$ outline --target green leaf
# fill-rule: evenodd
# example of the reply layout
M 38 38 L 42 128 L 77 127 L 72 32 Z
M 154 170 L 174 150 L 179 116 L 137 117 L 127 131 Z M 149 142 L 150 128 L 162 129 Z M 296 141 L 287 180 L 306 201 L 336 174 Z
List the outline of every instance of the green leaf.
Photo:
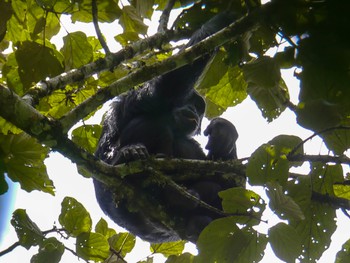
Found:
M 268 121 L 272 121 L 280 115 L 286 108 L 285 102 L 289 101 L 289 95 L 287 87 L 281 76 L 280 69 L 274 58 L 263 56 L 244 65 L 243 69 L 244 77 L 248 85 L 248 93 L 252 99 L 256 102 L 263 115 Z
M 249 39 L 249 52 L 257 54 L 260 56 L 264 54 L 269 48 L 276 45 L 276 34 L 274 30 L 270 27 L 267 25 L 261 24 L 257 29 L 251 32 L 251 35 Z
M 338 24 L 334 24 L 327 28 L 315 30 L 311 36 L 302 40 L 298 43 L 297 59 L 303 69 L 299 77 L 300 81 L 300 93 L 299 97 L 301 102 L 308 103 L 314 101 L 324 101 L 338 107 L 335 112 L 345 119 L 349 114 L 350 109 L 348 101 L 350 93 L 348 88 L 350 84 L 350 78 L 347 70 L 349 67 L 349 49 L 346 41 L 343 36 L 342 31 L 347 29 L 342 30 L 338 26 L 338 31 L 333 29 Z M 340 26 L 345 23 L 348 18 L 339 15 L 339 17 L 325 18 L 324 21 L 329 20 L 333 23 L 336 19 L 346 19 L 341 22 L 338 20 Z M 339 10 L 333 10 L 330 12 L 325 12 L 322 14 L 333 15 L 338 15 Z M 329 113 L 324 117 L 328 119 Z M 315 113 L 315 117 L 321 117 Z M 323 123 L 326 121 L 319 120 Z M 336 6 L 334 4 L 332 8 Z
M 65 250 L 65 249 L 64 245 L 55 238 L 51 237 L 52 238 L 45 239 L 40 245 L 40 246 L 38 254 L 34 255 L 31 260 L 30 262 L 33 263 L 46 263 L 48 262 L 53 263 L 57 263 L 61 261 L 61 258 Z
M 334 186 L 333 184 L 333 189 L 335 196 L 339 197 L 340 198 L 344 198 L 350 200 L 350 185 L 335 184 Z
M 282 187 L 276 182 L 271 182 L 267 183 L 267 188 L 266 193 L 270 200 L 269 205 L 272 211 L 273 211 L 282 219 L 287 219 L 291 218 L 297 220 L 302 220 L 306 219 L 301 209 L 297 203 L 290 197 L 286 195 L 283 191 Z
M 306 102 L 299 103 L 297 110 L 297 123 L 306 128 L 311 129 L 317 132 L 323 130 L 327 128 L 334 127 L 339 125 L 341 121 L 341 115 L 339 106 L 335 104 L 330 103 L 322 99 L 315 100 L 311 100 Z
M 26 210 L 22 209 L 17 209 L 13 214 L 13 216 L 11 222 L 12 226 L 14 227 L 19 240 L 20 244 L 27 249 L 28 249 L 33 246 L 35 246 L 42 243 L 44 239 L 44 236 L 39 228 L 29 217 L 26 213 Z
M 246 87 L 247 89 L 247 84 L 244 80 L 242 70 L 237 66 L 233 67 L 226 64 L 224 60 L 226 57 L 226 53 L 222 51 L 219 51 L 207 66 L 197 82 L 196 89 L 204 96 L 207 103 L 206 116 L 212 117 L 221 115 L 228 107 L 236 105 L 242 102 L 247 96 Z
M 329 149 L 335 153 L 335 154 L 340 155 L 344 154 L 344 152 L 350 148 L 350 131 L 348 128 L 344 128 L 342 129 L 340 128 L 336 130 L 332 130 L 331 132 L 323 133 L 319 135 L 324 141 L 328 149 Z M 345 126 L 348 127 L 349 124 L 347 120 L 347 123 L 345 123 Z
M 22 133 L 22 130 L 21 130 L 15 126 L 11 123 L 7 121 L 1 117 L 0 118 L 0 133 L 2 133 L 4 135 L 13 134 L 17 134 Z
M 8 84 L 12 88 L 20 95 L 39 81 L 48 77 L 52 77 L 61 74 L 63 71 L 63 59 L 61 54 L 56 50 L 46 45 L 46 46 L 33 42 L 26 41 L 19 45 L 14 54 L 15 56 L 8 60 L 4 66 L 4 76 L 8 79 L 15 78 L 15 80 L 11 80 Z M 20 81 L 22 89 L 14 86 L 18 81 Z
M 14 181 L 20 183 L 21 188 L 29 192 L 35 190 L 39 190 L 54 195 L 54 188 L 53 183 L 48 177 L 44 161 L 48 153 L 48 149 L 37 142 L 35 139 L 24 133 L 14 135 L 0 135 L 0 149 L 3 153 L 4 157 L 3 162 L 9 177 Z
M 38 5 L 44 9 L 53 9 L 54 5 L 56 4 L 57 0 L 36 0 L 36 2 Z
M 106 221 L 105 221 L 102 217 L 96 225 L 95 228 L 95 232 L 104 235 L 107 239 L 113 236 L 114 235 L 116 235 L 116 231 L 114 229 L 108 228 L 108 225 Z
M 294 165 L 300 165 L 300 163 L 292 163 L 288 161 L 286 157 L 288 153 L 292 151 L 295 147 L 300 145 L 302 141 L 299 137 L 295 136 L 281 135 L 276 137 L 267 143 L 262 145 L 252 154 L 249 160 L 247 167 L 247 175 L 249 179 L 250 184 L 255 185 L 263 185 L 269 182 L 278 181 L 283 187 L 287 181 L 289 168 Z M 303 148 L 301 145 L 296 152 L 298 154 L 303 154 Z
M 277 150 L 274 145 L 264 144 L 257 149 L 251 156 L 248 163 L 246 172 L 250 185 L 259 185 L 263 186 L 268 182 L 276 181 L 283 185 L 287 182 L 289 167 L 288 161 L 285 159 L 279 158 Z
M 191 254 L 187 252 L 178 256 L 172 255 L 168 257 L 165 263 L 192 263 L 194 259 L 194 256 Z
M 334 196 L 333 187 L 335 183 L 343 182 L 344 179 L 343 174 L 343 170 L 341 165 L 327 165 L 320 163 L 312 163 L 311 172 L 310 172 L 312 183 L 313 181 L 313 190 L 319 193 Z
M 1 163 L 1 159 L 0 162 L 0 195 L 1 195 L 7 192 L 9 188 L 8 185 L 8 183 L 6 182 L 3 170 L 1 168 L 2 164 Z
M 266 205 L 263 199 L 257 194 L 253 191 L 238 187 L 235 187 L 219 192 L 219 196 L 223 199 L 222 202 L 223 210 L 227 213 L 237 214 L 241 213 L 243 214 L 250 213 L 254 214 L 256 218 L 260 218 L 265 209 Z M 250 216 L 237 216 L 237 222 L 244 224 L 257 224 L 261 222 Z
M 152 14 L 154 9 L 153 8 L 155 0 L 136 0 L 132 1 L 134 6 L 135 6 L 137 12 L 141 17 L 145 17 L 151 19 Z
M 145 35 L 147 32 L 147 27 L 143 22 L 142 18 L 138 15 L 134 7 L 132 6 L 124 6 L 122 12 L 123 10 L 122 15 L 119 20 L 120 25 L 124 28 L 124 32 L 135 32 L 139 34 Z
M 90 215 L 83 205 L 75 199 L 71 197 L 65 197 L 61 204 L 61 213 L 59 216 L 59 222 L 65 229 L 71 235 L 75 237 L 84 232 L 90 232 L 92 227 L 92 221 Z
M 239 263 L 254 262 L 258 262 L 262 259 L 267 242 L 266 236 L 251 229 L 240 229 L 236 226 L 234 218 L 229 217 L 215 220 L 208 225 L 202 232 L 197 243 L 197 247 L 199 251 L 199 255 L 195 257 L 194 262 L 197 263 L 218 262 L 222 263 L 231 262 Z
M 350 262 L 350 239 L 343 244 L 343 245 L 341 250 L 337 253 L 335 263 L 346 263 Z
M 278 257 L 284 261 L 289 262 L 295 262 L 296 258 L 301 254 L 302 248 L 302 244 L 301 239 L 296 230 L 292 227 L 284 223 L 278 223 L 278 224 L 269 229 L 268 235 L 269 237 L 269 241 L 274 252 Z
M 20 78 L 18 68 L 18 64 L 16 58 L 15 53 L 12 53 L 8 55 L 7 60 L 4 64 L 2 70 L 3 77 L 4 77 L 7 83 L 8 87 L 12 90 L 17 94 L 21 96 L 25 94 L 24 86 L 21 79 Z
M 110 248 L 107 239 L 102 234 L 91 232 L 83 232 L 85 233 L 81 233 L 77 236 L 76 245 L 76 249 L 77 255 L 85 260 L 103 261 L 109 256 L 110 252 Z
M 127 253 L 131 252 L 135 245 L 136 241 L 136 240 L 135 236 L 130 233 L 119 233 L 109 238 L 108 240 L 110 247 L 114 249 L 115 251 L 119 251 L 120 255 L 124 257 Z
M 93 57 L 92 53 L 93 49 L 91 45 L 88 40 L 87 36 L 82 31 L 76 31 L 78 32 L 69 33 L 67 36 L 63 37 L 64 45 L 61 51 L 64 55 L 64 58 L 66 70 L 69 70 L 74 68 L 78 68 L 92 61 Z
M 110 23 L 120 17 L 121 13 L 121 11 L 118 5 L 115 1 L 111 0 L 98 0 L 97 3 L 98 14 L 98 18 L 99 22 L 106 22 Z M 77 21 L 83 22 L 87 23 L 92 22 L 92 8 L 91 1 L 89 0 L 81 0 L 83 1 L 78 1 L 79 12 L 72 12 L 72 14 L 71 18 L 73 23 Z
M 183 252 L 185 243 L 187 243 L 184 241 L 178 241 L 174 242 L 169 242 L 165 243 L 151 244 L 151 249 L 152 253 L 160 253 L 164 255 L 166 257 L 168 257 L 172 255 L 179 255 Z
M 121 44 L 124 47 L 130 44 L 139 40 L 139 36 L 137 32 L 125 32 L 120 34 L 119 33 L 116 37 L 115 35 L 115 40 Z
M 0 1 L 0 18 L 1 16 L 0 23 L 0 42 L 2 41 L 6 33 L 7 29 L 7 21 L 11 18 L 12 14 L 12 9 L 11 2 Z
M 332 235 L 336 228 L 336 216 L 335 209 L 327 204 L 324 204 L 311 200 L 312 180 L 309 175 L 300 177 L 295 181 L 289 181 L 287 189 L 288 193 L 301 208 L 306 219 L 302 221 L 298 220 L 290 220 L 290 225 L 296 230 L 302 241 L 303 246 L 302 257 L 308 260 L 308 262 L 313 262 L 318 261 L 322 254 L 330 245 Z
M 72 135 L 72 139 L 74 143 L 75 143 L 86 150 L 91 153 L 94 153 L 101 134 L 102 128 L 100 125 L 84 125 L 73 130 Z

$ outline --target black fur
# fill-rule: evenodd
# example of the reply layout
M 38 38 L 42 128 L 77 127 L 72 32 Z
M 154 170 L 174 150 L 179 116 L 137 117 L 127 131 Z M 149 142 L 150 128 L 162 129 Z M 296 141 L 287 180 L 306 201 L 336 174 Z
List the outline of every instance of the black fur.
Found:
M 206 148 L 210 151 L 207 158 L 199 144 L 193 139 L 193 135 L 198 134 L 205 109 L 205 100 L 192 88 L 211 56 L 206 55 L 191 64 L 153 79 L 145 84 L 140 89 L 131 91 L 125 95 L 120 96 L 113 104 L 104 122 L 103 130 L 96 153 L 97 157 L 112 165 L 145 158 L 149 155 L 155 155 L 160 154 L 168 157 L 203 160 L 208 158 L 213 160 L 227 160 L 237 158 L 235 142 L 238 136 L 236 129 L 231 123 L 221 118 L 215 118 L 204 132 L 210 138 Z M 98 181 L 94 180 L 97 199 L 103 211 L 119 225 L 145 240 L 152 242 L 161 242 L 172 241 L 180 239 L 178 233 L 155 219 L 148 218 L 144 211 L 131 211 L 126 200 L 117 196 L 116 191 Z M 161 199 L 171 211 L 173 215 L 183 217 L 186 235 L 180 237 L 195 242 L 202 229 L 216 216 L 190 202 L 178 193 L 169 188 L 159 189 L 150 188 L 146 191 L 155 191 L 152 197 Z M 221 203 L 217 193 L 222 190 L 235 186 L 233 182 L 216 182 L 212 180 L 184 181 L 183 185 L 193 195 L 215 207 L 221 209 Z M 194 44 L 229 24 L 234 19 L 228 13 L 214 18 L 202 26 L 192 37 L 187 46 Z M 128 181 L 137 184 L 133 178 Z

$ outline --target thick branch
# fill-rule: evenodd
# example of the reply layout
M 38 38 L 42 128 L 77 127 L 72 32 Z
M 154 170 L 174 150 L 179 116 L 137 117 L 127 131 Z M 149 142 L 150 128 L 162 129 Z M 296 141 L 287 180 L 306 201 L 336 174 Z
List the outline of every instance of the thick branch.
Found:
M 113 69 L 121 63 L 121 62 L 134 57 L 136 53 L 141 53 L 148 49 L 159 47 L 164 43 L 166 43 L 172 40 L 178 40 L 189 36 L 192 32 L 181 30 L 183 31 L 174 31 L 170 30 L 163 33 L 158 33 L 146 39 L 141 40 L 124 48 L 116 53 L 107 54 L 105 58 L 101 58 L 91 63 L 85 65 L 77 69 L 70 70 L 48 80 L 42 80 L 29 90 L 23 98 L 26 102 L 32 105 L 36 105 L 40 98 L 50 95 L 54 91 L 64 87 L 69 84 L 84 80 L 93 75 L 104 71 Z
M 62 130 L 58 122 L 49 119 L 42 115 L 18 96 L 5 87 L 0 86 L 0 99 L 5 100 L 7 103 L 0 103 L 0 116 L 4 118 L 23 130 L 40 141 L 52 147 L 52 149 L 59 152 L 81 167 L 93 175 L 94 178 L 116 188 L 121 195 L 125 196 L 128 201 L 132 202 L 132 206 L 141 209 L 148 208 L 147 213 L 149 217 L 160 221 L 168 227 L 179 231 L 183 231 L 182 222 L 181 218 L 175 219 L 170 216 L 161 202 L 150 199 L 144 189 L 131 185 L 123 180 L 126 175 L 139 173 L 143 175 L 142 179 L 147 179 L 147 174 L 154 177 L 154 171 L 163 164 L 166 171 L 178 162 L 186 163 L 183 161 L 176 161 L 169 165 L 169 160 L 163 160 L 161 164 L 156 161 L 138 161 L 131 165 L 125 165 L 112 166 L 105 163 L 83 149 L 76 146 L 67 136 Z M 168 185 L 191 201 L 196 203 L 203 208 L 216 213 L 221 216 L 225 216 L 223 213 L 188 194 L 186 190 L 181 187 L 174 184 L 169 177 L 163 176 L 163 172 L 157 172 L 157 177 L 160 181 L 153 182 L 158 185 Z M 228 167 L 218 163 L 213 165 L 225 171 L 229 168 Z M 185 237 L 185 233 L 179 232 L 180 236 Z M 151 166 L 157 163 L 157 168 Z M 21 119 L 15 118 L 22 115 Z M 192 160 L 188 162 L 194 163 Z
M 63 127 L 68 130 L 81 119 L 85 117 L 99 106 L 110 99 L 138 85 L 155 77 L 188 64 L 200 57 L 210 52 L 219 46 L 239 38 L 241 34 L 242 34 L 257 27 L 260 22 L 259 18 L 265 16 L 271 9 L 270 5 L 264 5 L 261 8 L 247 16 L 240 19 L 226 28 L 211 36 L 191 47 L 161 62 L 153 64 L 154 65 L 145 66 L 122 78 L 108 86 L 100 90 L 94 95 L 89 98 L 63 117 L 61 120 Z

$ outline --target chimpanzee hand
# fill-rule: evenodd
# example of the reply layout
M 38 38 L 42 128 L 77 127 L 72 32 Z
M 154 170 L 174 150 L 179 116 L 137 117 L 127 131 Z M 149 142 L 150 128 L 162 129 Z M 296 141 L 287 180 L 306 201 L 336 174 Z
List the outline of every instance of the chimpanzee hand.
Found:
M 208 155 L 208 159 L 213 160 L 224 160 L 237 159 L 236 147 L 235 143 L 238 137 L 237 131 L 234 125 L 230 122 L 222 118 L 216 118 L 211 121 L 209 125 L 204 132 L 204 136 L 209 136 L 207 144 L 205 148 L 209 150 Z
M 144 145 L 142 144 L 132 144 L 121 148 L 116 156 L 111 163 L 112 164 L 117 164 L 129 162 L 142 159 L 146 159 L 149 155 L 148 151 Z

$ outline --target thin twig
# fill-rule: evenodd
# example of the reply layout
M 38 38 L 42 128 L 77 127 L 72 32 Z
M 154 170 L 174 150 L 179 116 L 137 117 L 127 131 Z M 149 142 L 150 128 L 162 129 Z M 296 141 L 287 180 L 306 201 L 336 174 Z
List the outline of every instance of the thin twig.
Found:
M 326 194 L 322 194 L 314 191 L 312 193 L 312 200 L 323 203 L 327 203 L 337 208 L 346 209 L 346 210 L 350 210 L 350 200 L 344 198 L 340 198 L 335 196 L 331 196 Z
M 106 54 L 110 54 L 111 53 L 107 45 L 99 27 L 98 20 L 98 13 L 97 2 L 96 0 L 92 0 L 92 15 L 94 27 L 99 41 L 104 50 Z
M 350 158 L 349 158 L 346 156 L 339 156 L 319 155 L 312 155 L 296 154 L 298 155 L 293 155 L 288 157 L 288 160 L 291 161 L 297 161 L 295 162 L 303 161 L 318 162 L 327 163 L 346 164 L 350 165 Z
M 6 254 L 11 252 L 17 247 L 21 245 L 18 240 L 17 242 L 16 242 L 6 249 L 2 251 L 0 251 L 0 257 Z
M 169 0 L 164 10 L 163 11 L 159 21 L 159 25 L 157 31 L 160 33 L 164 33 L 167 29 L 167 27 L 169 19 L 170 13 L 175 3 L 175 0 Z
M 301 142 L 296 146 L 294 148 L 291 152 L 290 151 L 287 157 L 289 159 L 293 157 L 298 149 L 308 141 L 319 135 L 335 130 L 341 130 L 346 129 L 346 130 L 350 129 L 350 127 L 348 126 L 335 126 L 337 127 L 333 127 L 327 128 L 318 132 L 316 132 Z

